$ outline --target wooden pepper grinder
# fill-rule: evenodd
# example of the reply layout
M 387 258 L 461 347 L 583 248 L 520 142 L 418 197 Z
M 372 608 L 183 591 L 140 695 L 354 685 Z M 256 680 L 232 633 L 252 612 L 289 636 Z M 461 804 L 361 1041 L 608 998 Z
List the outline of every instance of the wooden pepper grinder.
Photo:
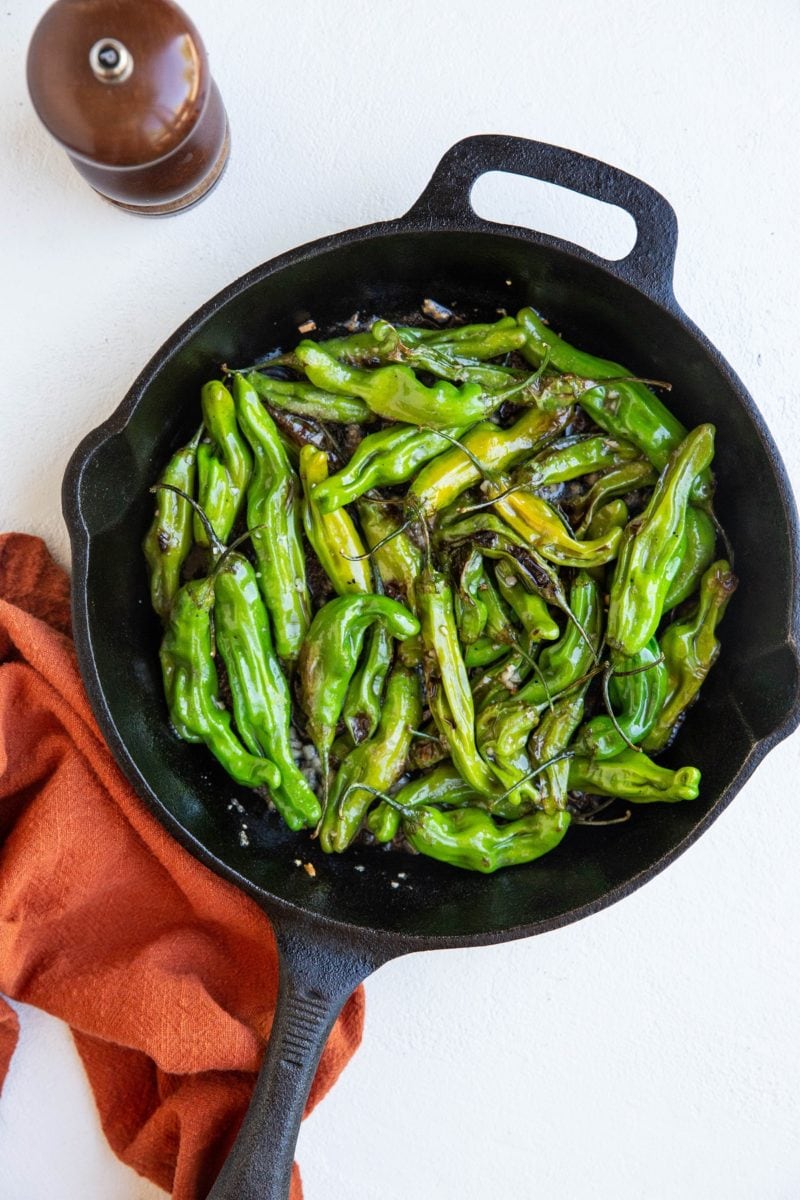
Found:
M 33 35 L 27 61 L 28 88 L 38 116 L 98 194 L 127 211 L 145 215 L 168 215 L 184 210 L 202 199 L 220 178 L 229 154 L 229 134 L 225 108 L 210 71 L 206 52 L 195 25 L 172 0 L 57 0 L 42 18 Z

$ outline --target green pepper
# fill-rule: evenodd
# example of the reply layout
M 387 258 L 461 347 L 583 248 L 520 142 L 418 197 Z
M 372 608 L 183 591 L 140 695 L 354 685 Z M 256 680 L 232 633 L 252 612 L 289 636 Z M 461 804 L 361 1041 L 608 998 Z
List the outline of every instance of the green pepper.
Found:
M 511 643 L 507 640 L 499 641 L 487 636 L 481 636 L 471 644 L 464 647 L 464 665 L 469 669 L 484 667 L 496 662 L 507 654 Z
M 313 498 L 314 487 L 328 478 L 327 454 L 310 446 L 304 446 L 300 453 L 300 475 L 303 485 L 304 496 L 302 508 L 302 517 L 306 535 L 328 577 L 339 595 L 350 593 L 369 593 L 372 589 L 371 572 L 363 543 L 349 514 L 344 508 L 328 514 L 321 513 Z
M 460 639 L 464 647 L 474 643 L 483 633 L 488 617 L 487 607 L 480 595 L 480 589 L 485 577 L 482 557 L 476 549 L 467 552 L 457 573 L 458 583 L 455 595 L 455 615 Z
M 702 578 L 697 608 L 689 619 L 672 623 L 663 634 L 662 645 L 668 677 L 665 702 L 643 744 L 645 749 L 652 752 L 664 749 L 679 726 L 684 713 L 697 694 L 719 654 L 720 646 L 714 633 L 738 584 L 727 561 L 719 560 L 708 569 Z
M 413 609 L 414 605 L 415 584 L 423 568 L 422 553 L 399 523 L 389 512 L 386 505 L 364 498 L 358 503 L 357 510 L 361 525 L 372 552 L 371 556 L 386 587 L 392 586 L 402 590 Z
M 518 469 L 511 477 L 511 485 L 533 490 L 558 483 L 566 482 L 597 471 L 618 466 L 638 458 L 640 451 L 630 443 L 606 436 L 573 436 L 556 443 L 547 450 Z
M 193 743 L 203 742 L 237 783 L 252 788 L 264 786 L 277 790 L 281 782 L 280 770 L 269 759 L 249 754 L 231 729 L 231 720 L 220 699 L 218 679 L 212 651 L 211 618 L 215 596 L 215 579 L 211 577 L 190 581 L 177 592 L 162 641 L 160 656 L 164 686 L 171 723 L 181 740 Z M 287 812 L 285 818 L 292 828 L 301 828 L 304 822 Z
M 420 467 L 446 450 L 449 444 L 443 433 L 458 439 L 465 431 L 464 427 L 456 427 L 442 432 L 424 430 L 412 425 L 393 425 L 364 438 L 345 467 L 313 488 L 313 499 L 321 513 L 330 513 L 355 500 L 372 488 L 388 487 L 403 483 L 414 477 Z
M 366 424 L 374 421 L 374 415 L 363 400 L 317 389 L 307 382 L 279 380 L 252 370 L 247 376 L 248 381 L 262 399 L 276 408 L 324 422 Z
M 247 521 L 258 566 L 257 579 L 272 622 L 276 648 L 280 658 L 291 664 L 295 662 L 311 619 L 311 605 L 306 576 L 305 557 L 301 539 L 298 482 L 289 462 L 274 422 L 264 408 L 251 385 L 241 376 L 235 376 L 233 385 L 238 422 L 254 454 L 254 467 L 247 490 Z
M 530 642 L 544 640 L 551 641 L 559 637 L 559 628 L 549 611 L 546 601 L 539 595 L 526 589 L 510 564 L 504 560 L 498 560 L 495 565 L 495 576 L 501 595 L 517 616 Z
M 580 567 L 601 566 L 616 556 L 622 533 L 617 527 L 611 527 L 605 537 L 590 541 L 578 541 L 552 506 L 539 496 L 525 490 L 509 491 L 499 479 L 490 489 L 489 494 L 494 500 L 494 508 L 505 522 L 545 559 L 563 566 Z
M 609 501 L 595 511 L 587 527 L 585 536 L 589 539 L 601 538 L 606 536 L 609 530 L 613 527 L 624 529 L 630 519 L 628 507 L 620 497 Z M 599 573 L 602 575 L 602 571 L 598 568 Z
M 201 440 L 196 453 L 197 493 L 202 507 L 218 540 L 224 542 L 232 529 L 237 515 L 234 495 L 230 487 L 230 478 L 226 467 L 210 443 Z M 208 533 L 195 512 L 193 519 L 193 536 L 196 543 L 206 548 L 212 546 Z
M 562 431 L 568 421 L 572 410 L 566 407 L 549 413 L 535 408 L 526 410 L 511 427 L 502 430 L 490 422 L 481 423 L 465 434 L 462 440 L 463 449 L 456 447 L 446 451 L 421 470 L 409 489 L 407 500 L 408 506 L 428 517 L 452 504 L 462 493 L 481 479 L 481 470 L 473 460 L 481 464 L 485 475 L 489 475 L 519 461 Z
M 192 510 L 185 497 L 165 488 L 159 488 L 156 494 L 154 518 L 143 541 L 142 547 L 149 569 L 151 605 L 162 620 L 166 620 L 180 585 L 181 568 L 192 545 Z M 188 444 L 173 455 L 159 478 L 159 484 L 168 484 L 191 496 L 194 491 L 196 455 L 202 428 Z
M 615 717 L 604 714 L 595 717 L 583 727 L 576 739 L 575 748 L 579 754 L 592 756 L 600 760 L 613 758 L 631 743 L 635 745 L 643 741 L 656 723 L 667 693 L 667 672 L 657 640 L 653 638 L 642 650 L 628 658 L 612 650 L 610 661 L 611 673 L 609 690 L 611 703 L 615 711 Z
M 391 636 L 400 639 L 411 637 L 419 632 L 420 622 L 402 605 L 386 596 L 363 594 L 340 596 L 328 602 L 315 616 L 303 645 L 299 660 L 299 675 L 302 706 L 306 714 L 308 733 L 321 758 L 324 780 L 327 776 L 330 747 L 333 742 L 350 682 L 356 670 L 366 631 L 377 620 L 382 620 Z
M 595 422 L 610 434 L 624 438 L 634 443 L 659 471 L 665 467 L 669 454 L 686 438 L 686 430 L 660 400 L 643 384 L 627 378 L 631 373 L 618 364 L 601 359 L 572 347 L 552 331 L 532 308 L 524 308 L 517 316 L 518 323 L 525 330 L 527 337 L 522 353 L 531 364 L 538 367 L 544 360 L 552 368 L 593 381 L 612 380 L 611 386 L 587 390 L 580 402 Z
M 317 343 L 305 340 L 300 342 L 295 351 L 296 358 L 313 384 L 338 394 L 354 395 L 364 400 L 373 413 L 386 419 L 428 426 L 437 429 L 468 425 L 482 419 L 496 406 L 495 399 L 476 384 L 465 384 L 460 388 L 441 380 L 429 388 L 419 381 L 411 368 L 405 365 L 386 365 L 371 371 L 345 365 L 334 358 Z
M 385 701 L 378 730 L 373 738 L 358 745 L 343 761 L 336 776 L 320 829 L 320 845 L 326 853 L 345 851 L 357 834 L 366 814 L 374 800 L 376 791 L 384 792 L 396 782 L 404 770 L 411 740 L 411 732 L 419 722 L 422 710 L 419 681 L 416 672 L 400 666 L 393 671 L 388 683 Z
M 220 542 L 227 541 L 244 498 L 252 467 L 252 455 L 238 428 L 234 399 L 226 387 L 219 381 L 210 381 L 201 389 L 201 406 L 205 428 L 210 441 L 210 454 L 198 452 L 198 500 Z M 208 534 L 195 513 L 194 522 L 194 540 L 201 546 L 208 546 Z M 209 457 L 217 460 L 216 466 L 209 463 Z M 220 472 L 219 466 L 224 467 L 224 473 Z
M 687 506 L 694 479 L 709 466 L 714 452 L 714 426 L 706 424 L 694 429 L 673 453 L 659 479 L 644 513 L 629 524 L 624 535 L 610 589 L 607 636 L 610 646 L 630 656 L 641 651 L 653 635 L 661 619 L 667 595 L 680 565 L 679 549 L 685 532 Z
M 499 791 L 494 775 L 479 753 L 475 742 L 474 707 L 465 664 L 460 651 L 454 611 L 453 593 L 448 578 L 428 565 L 421 574 L 416 589 L 416 611 L 419 618 L 424 649 L 428 704 L 440 734 L 449 744 L 453 761 L 466 781 L 479 793 L 490 794 Z
M 478 719 L 479 740 L 485 752 L 490 748 L 498 760 L 507 763 L 523 763 L 526 743 L 544 710 L 568 689 L 574 686 L 591 671 L 600 642 L 602 626 L 602 608 L 600 592 L 594 579 L 585 572 L 579 572 L 572 583 L 569 605 L 575 619 L 568 621 L 561 639 L 544 649 L 539 656 L 537 669 L 512 697 L 500 697 L 493 705 L 484 707 Z
M 383 799 L 367 816 L 367 826 L 377 841 L 382 844 L 392 841 L 398 836 L 402 810 L 414 808 L 423 805 L 441 805 L 458 807 L 480 799 L 470 785 L 465 782 L 452 762 L 447 761 L 404 785 L 394 796 L 395 806 Z
M 419 549 L 388 511 L 386 506 L 363 498 L 357 508 L 360 522 L 372 552 L 371 556 L 377 575 L 396 598 L 403 598 L 414 609 L 415 583 L 422 569 L 422 555 Z M 416 665 L 422 660 L 420 639 L 416 636 L 402 641 L 399 646 L 399 656 L 405 665 Z
M 226 666 L 237 732 L 252 755 L 264 755 L 279 767 L 281 778 L 280 785 L 270 791 L 277 808 L 291 828 L 316 825 L 322 813 L 319 802 L 295 762 L 290 740 L 291 700 L 289 688 L 273 648 L 267 611 L 262 600 L 255 572 L 247 559 L 237 553 L 227 553 L 215 575 L 214 623 L 216 644 Z
M 532 734 L 529 745 L 530 761 L 534 764 L 548 764 L 543 771 L 539 787 L 539 794 L 541 806 L 545 813 L 551 814 L 566 808 L 568 797 L 569 758 L 560 754 L 566 750 L 583 717 L 586 691 L 588 687 L 587 682 L 559 698 L 545 713 Z
M 368 643 L 358 668 L 350 683 L 342 712 L 342 716 L 354 745 L 371 738 L 379 723 L 381 715 L 381 703 L 384 685 L 392 663 L 393 655 L 392 638 L 381 622 L 377 622 L 368 635 Z
M 704 573 L 713 560 L 716 547 L 716 531 L 713 521 L 707 512 L 690 505 L 686 512 L 685 531 L 678 556 L 679 565 L 666 596 L 663 610 L 668 611 L 680 604 L 694 593 Z
M 562 810 L 552 815 L 540 811 L 506 824 L 499 824 L 485 811 L 479 808 L 461 808 L 445 812 L 423 805 L 402 816 L 402 827 L 409 844 L 418 852 L 450 865 L 487 874 L 508 866 L 519 865 L 533 861 L 556 847 L 562 839 L 570 823 L 570 814 Z
M 614 797 L 637 803 L 647 803 L 660 801 L 673 802 L 697 799 L 701 775 L 697 768 L 687 766 L 674 771 L 659 766 L 644 754 L 635 750 L 626 749 L 612 759 L 600 761 L 594 758 L 575 756 L 569 763 L 569 790 Z
M 521 374 L 502 367 L 481 365 L 485 360 L 502 356 L 519 349 L 525 340 L 525 333 L 516 326 L 516 322 L 455 342 L 435 342 L 420 337 L 408 327 L 396 327 L 384 320 L 377 320 L 369 330 L 317 343 L 330 355 L 341 362 L 357 367 L 376 367 L 383 364 L 401 363 L 418 371 L 426 371 L 445 379 L 453 379 L 476 383 L 488 391 L 501 390 Z M 280 364 L 302 370 L 302 364 L 295 351 L 274 360 Z
M 657 480 L 657 476 L 649 462 L 633 461 L 611 469 L 604 473 L 580 499 L 572 506 L 574 511 L 583 518 L 577 529 L 577 536 L 581 538 L 588 536 L 588 530 L 600 508 L 606 505 L 614 497 L 623 496 L 638 489 L 652 486 Z

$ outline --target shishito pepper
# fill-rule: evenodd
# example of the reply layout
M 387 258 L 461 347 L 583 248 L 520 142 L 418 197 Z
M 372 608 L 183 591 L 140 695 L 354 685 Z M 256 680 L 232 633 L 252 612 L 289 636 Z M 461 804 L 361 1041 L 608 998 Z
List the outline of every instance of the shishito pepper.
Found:
M 419 678 L 416 671 L 399 666 L 393 670 L 388 683 L 380 723 L 374 737 L 362 743 L 349 753 L 340 766 L 332 787 L 320 830 L 320 843 L 323 851 L 340 853 L 349 846 L 357 834 L 377 791 L 384 792 L 396 782 L 404 770 L 413 730 L 419 722 L 422 709 Z
M 251 754 L 269 757 L 280 769 L 280 785 L 270 790 L 276 807 L 291 828 L 316 825 L 321 815 L 320 804 L 295 762 L 290 740 L 291 694 L 273 647 L 268 616 L 252 566 L 241 554 L 228 552 L 214 575 L 214 623 L 216 644 L 226 667 L 237 731 Z
M 524 766 L 526 744 L 542 713 L 568 689 L 579 683 L 592 669 L 600 642 L 602 626 L 602 607 L 599 589 L 594 579 L 585 572 L 578 572 L 572 584 L 569 604 L 575 620 L 569 620 L 561 638 L 544 649 L 539 656 L 537 669 L 512 697 L 502 696 L 484 707 L 478 718 L 479 739 L 485 753 L 490 750 L 500 762 Z
M 444 805 L 450 807 L 459 807 L 479 799 L 473 788 L 466 782 L 452 762 L 447 761 L 404 785 L 394 796 L 395 805 L 383 800 L 368 814 L 367 825 L 379 843 L 386 843 L 394 840 L 399 831 L 402 810 L 414 808 L 423 805 Z
M 546 601 L 539 595 L 526 589 L 512 566 L 506 560 L 498 560 L 495 564 L 495 576 L 501 596 L 512 609 L 520 622 L 530 643 L 542 640 L 551 641 L 559 637 L 559 627 L 551 615 Z
M 238 427 L 235 404 L 232 395 L 222 383 L 215 380 L 205 384 L 201 391 L 201 406 L 205 430 L 211 442 L 202 444 L 198 449 L 198 500 L 219 541 L 225 543 L 228 538 L 244 499 L 252 468 L 252 454 Z M 198 545 L 209 546 L 209 539 L 205 527 L 195 513 L 194 522 L 194 539 Z
M 330 601 L 315 615 L 300 654 L 299 673 L 302 705 L 307 717 L 308 733 L 321 758 L 324 778 L 326 779 L 330 752 L 350 682 L 356 670 L 366 631 L 376 620 L 382 620 L 393 638 L 403 639 L 412 637 L 420 631 L 420 623 L 404 606 L 386 596 L 363 594 L 340 596 Z
M 192 512 L 190 504 L 181 492 L 191 496 L 194 491 L 196 456 L 202 428 L 188 444 L 173 455 L 159 479 L 159 484 L 177 488 L 179 492 L 157 486 L 154 517 L 142 545 L 149 570 L 150 594 L 153 608 L 163 620 L 167 619 L 172 604 L 180 586 L 181 570 L 192 544 Z
M 516 318 L 528 337 L 521 353 L 536 367 L 546 360 L 549 367 L 594 381 L 613 380 L 610 386 L 587 390 L 580 402 L 597 424 L 609 433 L 633 442 L 659 471 L 663 469 L 670 454 L 686 437 L 686 429 L 646 385 L 628 378 L 631 373 L 617 363 L 601 359 L 571 346 L 551 330 L 532 308 L 523 308 Z
M 307 538 L 339 596 L 350 593 L 370 593 L 372 586 L 371 573 L 364 546 L 352 519 L 344 508 L 323 515 L 313 497 L 314 488 L 328 478 L 327 453 L 305 445 L 300 452 L 300 475 L 303 485 L 302 519 Z
M 640 457 L 638 449 L 629 442 L 606 436 L 572 436 L 557 443 L 515 471 L 511 477 L 511 485 L 532 490 L 575 479 L 599 471 L 619 466 Z
M 330 513 L 356 500 L 371 488 L 394 486 L 406 482 L 415 475 L 420 467 L 446 450 L 450 443 L 444 436 L 445 432 L 452 438 L 460 438 L 466 430 L 459 426 L 446 431 L 423 430 L 413 425 L 393 425 L 364 438 L 344 468 L 315 486 L 312 493 L 314 502 L 322 513 Z
M 675 622 L 665 630 L 661 641 L 668 679 L 665 700 L 650 731 L 642 744 L 647 751 L 658 751 L 667 745 L 680 722 L 683 714 L 698 692 L 719 655 L 720 647 L 715 631 L 737 586 L 737 581 L 727 561 L 719 560 L 706 571 L 701 583 L 697 608 L 688 620 Z
M 463 645 L 467 646 L 477 641 L 485 629 L 488 616 L 487 606 L 480 594 L 481 586 L 484 580 L 483 559 L 479 552 L 473 549 L 466 553 L 457 572 L 457 586 L 454 597 L 456 621 L 460 639 Z
M 540 804 L 545 813 L 551 814 L 566 808 L 568 796 L 569 759 L 564 753 L 583 718 L 585 697 L 588 686 L 588 682 L 574 688 L 570 693 L 561 696 L 546 712 L 530 738 L 529 753 L 531 763 L 545 765 L 539 785 Z
M 643 741 L 652 729 L 663 706 L 667 690 L 667 669 L 657 641 L 654 637 L 638 654 L 626 657 L 612 650 L 610 661 L 610 673 L 609 696 L 615 715 L 600 714 L 585 725 L 576 738 L 575 747 L 577 753 L 592 756 L 599 760 L 613 758 L 631 743 L 635 745 Z
M 252 386 L 242 376 L 236 376 L 233 383 L 237 420 L 254 454 L 254 468 L 247 487 L 247 521 L 258 566 L 259 585 L 272 621 L 276 648 L 280 658 L 291 664 L 295 662 L 311 619 L 311 607 L 300 528 L 300 501 L 298 481 L 290 464 L 275 424 L 260 402 Z
M 428 564 L 419 579 L 416 589 L 416 611 L 419 617 L 425 656 L 428 704 L 440 734 L 449 743 L 452 759 L 466 781 L 480 794 L 491 794 L 499 791 L 494 773 L 480 755 L 475 741 L 474 706 L 466 667 L 459 647 L 452 588 L 446 576 Z
M 612 759 L 600 761 L 590 757 L 576 756 L 569 761 L 569 790 L 623 799 L 634 803 L 673 802 L 697 799 L 701 775 L 699 769 L 689 766 L 671 770 L 657 765 L 647 755 L 636 750 L 626 749 Z
M 386 365 L 370 371 L 357 367 L 351 367 L 337 360 L 319 344 L 304 339 L 296 348 L 295 356 L 310 380 L 316 386 L 336 393 L 359 397 L 364 400 L 373 413 L 386 419 L 426 426 L 437 429 L 468 425 L 484 418 L 496 405 L 491 397 L 479 384 L 467 384 L 457 387 L 446 381 L 439 381 L 429 388 L 418 380 L 411 367 L 404 365 Z
M 541 411 L 537 408 L 527 409 L 509 429 L 502 429 L 490 422 L 484 422 L 471 429 L 461 440 L 464 449 L 454 447 L 446 451 L 421 470 L 409 488 L 407 506 L 428 517 L 448 507 L 467 489 L 481 480 L 482 474 L 489 475 L 519 461 L 538 447 L 558 436 L 568 422 L 572 409 L 567 407 L 551 411 Z
M 605 507 L 615 497 L 624 496 L 639 489 L 652 486 L 657 481 L 657 474 L 649 462 L 635 460 L 605 471 L 592 486 L 572 507 L 574 512 L 583 519 L 577 528 L 577 537 L 588 537 L 588 530 L 601 507 Z
M 367 424 L 374 421 L 374 415 L 363 400 L 320 390 L 303 380 L 295 381 L 280 380 L 256 371 L 250 371 L 246 378 L 261 398 L 275 408 L 282 408 L 288 412 L 320 421 L 347 424 Z
M 705 423 L 692 431 L 672 454 L 655 487 L 644 513 L 629 524 L 624 535 L 610 589 L 607 636 L 610 646 L 629 656 L 641 651 L 656 631 L 662 615 L 667 595 L 680 566 L 680 549 L 685 533 L 687 507 L 694 480 L 710 464 L 714 450 L 714 426 Z
M 575 538 L 554 508 L 542 498 L 526 490 L 509 491 L 507 482 L 499 480 L 489 489 L 489 494 L 494 500 L 494 509 L 510 527 L 544 558 L 559 565 L 580 568 L 600 566 L 616 556 L 622 533 L 618 528 L 612 526 L 602 538 L 580 541 Z
M 713 561 L 716 547 L 716 530 L 713 522 L 707 512 L 691 505 L 687 508 L 684 534 L 678 555 L 679 565 L 664 602 L 664 610 L 668 611 L 690 597 L 697 587 L 704 573 Z
M 520 373 L 495 365 L 483 366 L 485 360 L 505 355 L 519 349 L 525 340 L 525 334 L 512 319 L 510 323 L 487 328 L 484 332 L 456 341 L 436 341 L 418 336 L 419 331 L 404 327 L 396 327 L 384 320 L 375 321 L 369 330 L 339 338 L 329 339 L 321 344 L 326 351 L 342 362 L 359 367 L 396 363 L 404 364 L 418 371 L 425 371 L 444 379 L 475 383 L 488 391 L 500 390 L 519 377 Z M 283 365 L 299 366 L 295 353 L 280 358 Z
M 178 591 L 173 604 L 160 651 L 163 679 L 171 723 L 181 740 L 193 743 L 203 742 L 237 783 L 253 788 L 265 785 L 272 789 L 279 788 L 282 776 L 277 766 L 268 759 L 250 754 L 232 731 L 230 716 L 220 700 L 218 679 L 212 651 L 211 620 L 215 597 L 214 576 L 188 582 Z M 291 827 L 300 828 L 304 823 L 301 817 L 289 814 L 286 819 L 294 822 Z
M 456 867 L 488 874 L 505 867 L 529 863 L 555 848 L 563 838 L 570 824 L 570 814 L 563 810 L 550 815 L 540 811 L 502 825 L 484 810 L 479 808 L 461 808 L 444 812 L 429 806 L 421 806 L 402 814 L 402 827 L 409 844 L 419 853 Z

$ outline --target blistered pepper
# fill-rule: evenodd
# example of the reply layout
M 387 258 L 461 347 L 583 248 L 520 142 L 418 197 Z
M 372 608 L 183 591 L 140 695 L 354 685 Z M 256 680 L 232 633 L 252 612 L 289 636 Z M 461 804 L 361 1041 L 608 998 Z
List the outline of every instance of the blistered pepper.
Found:
M 642 742 L 654 726 L 665 700 L 667 689 L 667 670 L 657 640 L 653 638 L 642 650 L 630 657 L 611 651 L 610 663 L 609 696 L 615 717 L 605 714 L 597 715 L 583 727 L 575 741 L 575 752 L 602 760 L 615 757 L 628 745 Z
M 226 542 L 242 505 L 252 468 L 252 454 L 238 427 L 234 397 L 220 381 L 211 381 L 201 388 L 201 406 L 205 430 L 210 442 L 201 444 L 204 448 L 198 448 L 198 500 L 220 542 Z M 194 540 L 198 545 L 207 546 L 210 542 L 205 528 L 195 513 L 194 522 Z
M 270 759 L 249 754 L 231 728 L 231 718 L 220 700 L 218 679 L 212 651 L 211 619 L 215 596 L 215 582 L 213 576 L 186 583 L 176 595 L 161 645 L 160 655 L 165 693 L 172 725 L 180 739 L 192 743 L 204 743 L 234 780 L 244 786 L 278 788 L 281 782 L 280 770 Z M 298 815 L 294 828 L 302 828 L 303 821 Z
M 302 519 L 307 538 L 335 589 L 339 595 L 350 593 L 369 593 L 372 588 L 371 572 L 364 545 L 348 512 L 344 508 L 324 515 L 313 500 L 314 487 L 328 478 L 327 454 L 310 446 L 301 448 L 299 469 L 303 487 Z
M 686 510 L 685 530 L 678 555 L 679 564 L 664 601 L 664 610 L 668 611 L 690 597 L 697 587 L 704 573 L 713 561 L 716 547 L 716 527 L 707 512 L 691 505 Z
M 281 659 L 291 664 L 295 662 L 311 619 L 311 604 L 307 582 L 305 557 L 301 539 L 299 486 L 274 423 L 251 386 L 242 376 L 236 376 L 233 385 L 238 422 L 253 452 L 254 466 L 247 490 L 247 520 L 252 545 L 258 565 L 258 583 L 272 622 L 276 649 Z
M 526 490 L 507 491 L 508 484 L 499 480 L 489 491 L 489 496 L 493 498 L 495 510 L 507 524 L 544 558 L 559 565 L 579 568 L 603 565 L 616 556 L 621 537 L 621 530 L 612 526 L 603 538 L 579 541 L 575 538 L 553 507 L 542 498 Z
M 284 409 L 289 412 L 321 421 L 348 424 L 368 424 L 375 420 L 374 415 L 363 400 L 318 389 L 305 381 L 290 381 L 276 379 L 256 371 L 250 371 L 246 378 L 261 398 L 274 407 Z
M 627 526 L 611 584 L 606 638 L 611 646 L 629 656 L 638 653 L 652 637 L 661 619 L 667 594 L 680 566 L 679 550 L 685 533 L 686 511 L 694 480 L 710 464 L 714 450 L 714 426 L 706 424 L 693 430 L 671 456 L 655 487 L 646 509 Z
M 192 543 L 192 509 L 185 497 L 167 488 L 159 488 L 156 493 L 154 517 L 143 542 L 142 548 L 148 565 L 151 602 L 156 613 L 165 621 L 180 586 L 181 570 Z M 167 484 L 191 496 L 194 491 L 196 454 L 202 430 L 198 430 L 194 438 L 171 457 L 159 480 L 159 484 Z
M 529 863 L 555 848 L 563 838 L 570 824 L 570 814 L 563 810 L 552 815 L 537 812 L 506 824 L 497 823 L 488 812 L 479 808 L 461 808 L 443 812 L 429 806 L 420 806 L 402 815 L 402 827 L 409 844 L 419 853 L 456 867 L 488 874 L 505 867 Z
M 325 852 L 341 853 L 349 846 L 357 834 L 368 810 L 375 800 L 375 791 L 384 792 L 396 782 L 404 770 L 411 739 L 411 731 L 418 725 L 422 710 L 419 679 L 415 671 L 399 666 L 390 675 L 380 722 L 375 736 L 356 747 L 342 762 L 333 784 L 320 829 L 320 845 Z
M 302 705 L 307 717 L 308 733 L 321 758 L 324 780 L 327 776 L 329 755 L 350 682 L 356 670 L 366 631 L 377 620 L 382 620 L 392 637 L 399 639 L 412 637 L 420 631 L 420 623 L 407 608 L 386 596 L 363 594 L 340 596 L 328 602 L 315 616 L 303 645 L 299 660 L 299 676 Z
M 696 799 L 699 793 L 701 774 L 697 768 L 688 766 L 675 770 L 660 767 L 644 754 L 632 749 L 626 749 L 612 759 L 601 761 L 590 757 L 576 756 L 569 761 L 569 790 L 619 798 L 635 803 L 647 803 L 660 801 L 673 802 Z
M 407 506 L 428 517 L 448 507 L 467 489 L 481 480 L 482 474 L 491 475 L 519 461 L 559 434 L 569 420 L 571 408 L 564 408 L 551 412 L 528 408 L 509 429 L 502 429 L 490 422 L 477 425 L 461 438 L 464 449 L 452 447 L 421 470 L 409 488 Z
M 558 699 L 543 715 L 531 736 L 528 749 L 531 763 L 539 765 L 549 763 L 544 769 L 538 786 L 540 802 L 545 813 L 554 813 L 567 807 L 568 795 L 569 757 L 560 754 L 567 749 L 583 718 L 588 682 L 576 687 Z
M 290 828 L 316 825 L 321 815 L 320 804 L 295 762 L 291 747 L 290 730 L 292 702 L 289 688 L 273 648 L 269 620 L 252 565 L 239 553 L 227 553 L 215 575 L 214 627 L 216 644 L 226 667 L 237 731 L 251 754 L 266 756 L 278 766 L 281 778 L 279 786 L 270 790 L 276 807 Z
M 404 785 L 396 794 L 394 806 L 384 800 L 377 804 L 368 815 L 367 826 L 378 842 L 383 844 L 392 841 L 398 835 L 401 817 L 401 810 L 414 808 L 423 805 L 442 805 L 450 807 L 459 807 L 479 799 L 473 788 L 465 782 L 457 769 L 451 761 L 447 761 Z
M 467 384 L 457 387 L 446 381 L 439 381 L 429 388 L 418 380 L 411 367 L 404 365 L 386 365 L 370 371 L 357 367 L 351 367 L 337 360 L 318 344 L 307 340 L 300 342 L 295 351 L 296 358 L 314 385 L 339 394 L 354 395 L 365 401 L 373 413 L 386 419 L 426 426 L 437 429 L 468 425 L 484 418 L 497 406 L 494 397 L 477 384 Z
M 416 587 L 416 611 L 419 618 L 425 655 L 428 704 L 440 734 L 449 744 L 453 760 L 465 780 L 479 793 L 490 794 L 499 790 L 494 775 L 479 753 L 475 742 L 474 706 L 466 668 L 459 646 L 452 589 L 446 576 L 427 565 Z
M 312 498 L 322 513 L 330 513 L 356 500 L 370 489 L 393 486 L 406 482 L 415 476 L 419 468 L 445 451 L 450 444 L 443 434 L 459 439 L 466 430 L 459 426 L 446 431 L 424 430 L 412 425 L 393 425 L 364 438 L 344 468 L 315 486 Z
M 645 749 L 652 752 L 662 749 L 668 744 L 679 725 L 684 712 L 695 697 L 719 655 L 720 647 L 715 631 L 737 586 L 737 581 L 727 561 L 719 560 L 708 569 L 702 578 L 697 608 L 688 619 L 674 623 L 665 630 L 661 641 L 668 678 L 665 702 L 643 744 Z
M 633 442 L 659 471 L 663 469 L 670 454 L 686 437 L 686 429 L 646 385 L 627 378 L 632 374 L 619 364 L 602 359 L 571 346 L 552 331 L 532 308 L 523 308 L 516 317 L 528 337 L 521 352 L 533 366 L 538 366 L 545 360 L 549 367 L 593 381 L 613 380 L 609 386 L 587 390 L 580 402 L 595 422 L 609 433 Z

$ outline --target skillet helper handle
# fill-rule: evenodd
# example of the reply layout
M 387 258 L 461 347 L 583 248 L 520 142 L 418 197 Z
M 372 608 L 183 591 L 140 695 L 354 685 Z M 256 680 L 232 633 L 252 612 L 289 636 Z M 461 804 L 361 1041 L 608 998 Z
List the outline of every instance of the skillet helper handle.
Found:
M 301 934 L 276 928 L 280 962 L 280 980 L 277 1007 L 265 1057 L 245 1119 L 231 1151 L 209 1195 L 207 1200 L 288 1200 L 294 1156 L 302 1116 L 317 1066 L 335 1021 L 352 992 L 377 965 L 373 958 L 311 940 Z
M 475 182 L 486 172 L 505 172 L 544 181 L 620 207 L 633 217 L 638 232 L 631 252 L 621 260 L 609 261 L 559 239 L 535 235 L 601 265 L 661 304 L 674 307 L 673 277 L 677 243 L 677 220 L 673 208 L 661 194 L 641 180 L 617 168 L 577 152 L 549 144 L 507 135 L 477 135 L 460 140 L 443 156 L 424 192 L 406 215 L 409 220 L 424 225 L 491 230 L 493 223 L 478 216 L 469 201 Z

